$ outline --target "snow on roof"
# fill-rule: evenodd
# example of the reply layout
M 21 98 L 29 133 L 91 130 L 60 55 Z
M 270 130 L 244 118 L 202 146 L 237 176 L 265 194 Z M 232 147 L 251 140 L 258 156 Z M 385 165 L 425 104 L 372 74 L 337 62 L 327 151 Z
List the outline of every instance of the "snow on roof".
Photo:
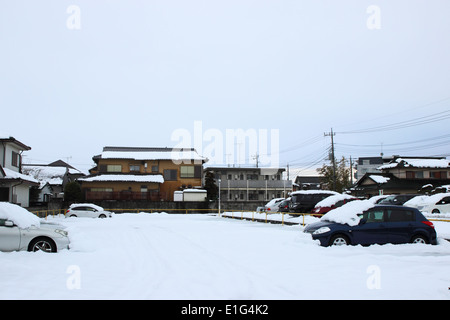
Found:
M 419 158 L 397 158 L 390 163 L 382 166 L 378 167 L 378 170 L 389 169 L 397 167 L 401 164 L 405 167 L 428 168 L 450 168 L 450 161 L 446 159 Z
M 340 207 L 330 211 L 321 217 L 321 221 L 327 221 L 350 225 L 351 226 L 355 226 L 359 224 L 360 219 L 358 215 L 371 208 L 375 206 L 373 202 L 369 200 L 362 200 L 360 201 L 352 201 Z
M 199 160 L 206 161 L 206 158 L 201 156 L 197 153 L 195 149 L 189 148 L 125 148 L 121 148 L 117 147 L 117 150 L 114 150 L 113 147 L 105 147 L 103 152 L 101 154 L 101 159 L 123 159 L 146 160 Z
M 369 175 L 369 178 L 373 180 L 375 182 L 379 184 L 387 183 L 390 179 L 390 178 L 378 175 Z
M 3 170 L 6 175 L 4 178 L 5 179 L 19 179 L 34 183 L 39 183 L 39 181 L 28 175 L 22 174 L 20 173 L 7 168 L 3 168 Z
M 430 196 L 422 195 L 417 196 L 404 203 L 403 205 L 406 206 L 416 207 L 420 205 L 433 205 L 444 198 L 445 197 L 449 197 L 450 193 L 439 193 Z
M 83 178 L 79 178 L 78 180 L 87 182 L 100 181 L 113 181 L 120 182 L 118 181 L 135 182 L 159 183 L 164 183 L 164 179 L 162 175 L 134 175 L 112 174 L 104 174 L 106 175 L 101 175 Z
M 14 222 L 14 224 L 23 229 L 28 228 L 34 225 L 35 226 L 40 227 L 40 218 L 33 214 L 27 210 L 17 205 L 11 203 L 5 202 L 0 202 L 0 219 L 4 219 L 9 220 Z
M 82 174 L 82 172 L 76 169 L 56 166 L 38 165 L 23 165 L 23 172 L 29 176 L 33 177 L 41 182 L 48 183 L 52 185 L 62 185 L 64 175 L 68 169 L 69 174 Z

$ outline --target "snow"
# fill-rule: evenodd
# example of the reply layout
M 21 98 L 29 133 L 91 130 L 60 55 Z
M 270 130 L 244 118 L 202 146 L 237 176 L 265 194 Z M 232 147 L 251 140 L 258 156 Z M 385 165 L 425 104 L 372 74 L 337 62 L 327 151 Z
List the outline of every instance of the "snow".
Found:
M 339 201 L 344 200 L 355 199 L 355 197 L 345 194 L 340 194 L 336 195 L 330 196 L 322 200 L 315 205 L 316 208 L 321 207 L 330 207 L 335 204 Z
M 396 160 L 388 164 L 381 166 L 377 168 L 378 170 L 389 169 L 397 167 L 399 164 L 403 164 L 404 167 L 427 168 L 450 168 L 450 161 L 446 159 L 430 159 L 410 158 L 412 159 L 397 158 Z
M 95 181 L 114 181 L 141 182 L 164 183 L 164 179 L 162 175 L 153 175 L 149 174 L 145 175 L 136 175 L 116 174 L 104 174 L 106 175 L 101 175 L 84 178 L 80 178 L 77 180 L 82 181 L 90 182 Z
M 40 227 L 40 218 L 33 214 L 27 210 L 17 205 L 7 202 L 0 202 L 0 219 L 4 219 L 13 221 L 15 225 L 19 227 L 24 229 L 28 228 L 32 226 Z
M 55 254 L 20 252 L 0 253 L 0 299 L 159 299 L 166 300 L 185 299 L 190 300 L 295 299 L 448 299 L 450 255 L 450 243 L 441 239 L 438 246 L 424 245 L 376 245 L 367 247 L 357 246 L 323 248 L 298 226 L 284 226 L 229 219 L 207 214 L 190 214 L 141 213 L 137 214 L 116 214 L 113 218 L 101 219 L 54 218 L 48 220 L 66 225 L 72 242 L 72 250 L 63 250 Z M 373 286 L 374 268 L 379 271 L 379 286 Z M 443 223 L 443 229 L 449 230 L 450 223 Z
M 379 184 L 387 183 L 390 179 L 389 177 L 386 177 L 378 175 L 370 175 L 369 178 L 373 180 L 375 182 Z
M 361 201 L 353 201 L 346 204 L 340 207 L 330 211 L 320 218 L 323 221 L 327 221 L 351 225 L 349 226 L 354 226 L 359 224 L 360 219 L 357 215 L 375 206 L 373 202 L 369 200 L 363 200 Z
M 103 159 L 123 159 L 146 160 L 204 160 L 207 159 L 197 154 L 197 152 L 189 149 L 184 149 L 176 149 L 165 151 L 106 151 L 102 152 L 101 157 Z
M 39 181 L 28 175 L 22 174 L 18 172 L 12 170 L 8 168 L 3 167 L 3 170 L 6 176 L 3 178 L 8 179 L 23 179 L 21 180 L 37 183 L 39 183 Z

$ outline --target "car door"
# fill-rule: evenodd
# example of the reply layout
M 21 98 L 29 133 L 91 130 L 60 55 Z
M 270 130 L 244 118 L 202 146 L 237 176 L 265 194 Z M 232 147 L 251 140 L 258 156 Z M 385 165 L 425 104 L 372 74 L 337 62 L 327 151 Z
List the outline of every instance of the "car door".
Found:
M 12 222 L 5 219 L 0 219 L 0 251 L 14 251 L 19 249 L 20 243 L 20 229 L 16 226 L 11 226 Z
M 400 208 L 386 209 L 386 222 L 388 233 L 389 242 L 394 244 L 409 243 L 412 236 L 413 231 L 414 227 L 415 215 L 413 211 L 408 209 Z
M 386 227 L 385 216 L 385 212 L 383 208 L 372 208 L 362 214 L 360 224 L 352 228 L 351 232 L 353 237 L 354 244 L 368 245 L 371 244 L 383 244 L 389 241 Z

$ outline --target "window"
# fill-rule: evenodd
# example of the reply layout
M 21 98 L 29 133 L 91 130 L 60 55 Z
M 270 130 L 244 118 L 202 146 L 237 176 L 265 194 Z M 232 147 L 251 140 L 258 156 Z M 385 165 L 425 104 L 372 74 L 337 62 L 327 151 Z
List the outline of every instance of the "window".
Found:
M 387 210 L 387 215 L 389 223 L 390 222 L 399 222 L 410 221 L 414 221 L 414 212 L 409 210 L 399 210 L 393 209 L 391 210 Z
M 181 166 L 180 169 L 180 177 L 183 178 L 193 178 L 194 176 L 194 166 Z
M 130 165 L 130 172 L 140 172 L 140 165 Z
M 12 156 L 11 165 L 15 167 L 19 167 L 20 165 L 20 154 L 16 152 L 12 151 Z
M 122 166 L 120 165 L 107 165 L 107 172 L 122 172 Z
M 409 179 L 418 179 L 423 178 L 423 171 L 406 171 L 406 178 Z
M 441 179 L 447 179 L 447 172 L 445 171 L 433 171 L 431 172 L 430 173 L 430 178 Z
M 154 173 L 155 173 L 159 171 L 159 169 L 158 165 L 154 165 L 151 167 L 151 171 Z
M 164 169 L 163 176 L 164 174 L 164 180 L 167 181 L 176 181 L 177 179 L 177 170 L 175 169 Z
M 365 212 L 361 215 L 361 219 L 365 219 L 366 221 L 366 223 L 379 223 L 384 221 L 384 210 L 378 210 L 370 210 Z

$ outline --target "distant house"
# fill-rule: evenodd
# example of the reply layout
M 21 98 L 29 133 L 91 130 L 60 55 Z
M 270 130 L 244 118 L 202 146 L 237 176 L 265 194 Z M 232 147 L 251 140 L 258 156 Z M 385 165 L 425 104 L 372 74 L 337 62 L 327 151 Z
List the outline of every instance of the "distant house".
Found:
M 268 201 L 274 198 L 288 197 L 288 193 L 292 191 L 292 181 L 283 179 L 284 168 L 268 168 L 246 167 L 205 167 L 205 171 L 212 171 L 217 179 L 221 180 L 220 184 L 221 198 L 222 201 L 252 201 L 250 200 Z
M 202 165 L 208 160 L 197 154 L 196 150 L 192 148 L 181 149 L 149 147 L 113 147 L 104 147 L 102 153 L 93 157 L 96 166 L 90 170 L 90 176 L 78 179 L 81 184 L 86 200 L 130 200 L 173 201 L 174 191 L 179 191 L 188 188 L 200 188 L 202 184 Z
M 419 192 L 425 188 L 432 189 L 444 185 L 450 184 L 450 161 L 444 158 L 434 157 L 406 157 L 394 156 L 391 161 L 378 167 L 379 173 L 366 173 L 352 188 L 352 194 L 359 196 L 370 196 L 377 195 L 381 193 L 388 194 L 413 193 Z
M 0 201 L 5 201 L 18 204 L 24 207 L 29 207 L 29 201 L 30 187 L 39 185 L 39 182 L 35 179 L 22 173 L 21 169 L 22 163 L 22 152 L 30 150 L 32 148 L 24 144 L 13 137 L 9 136 L 0 136 Z
M 59 198 L 63 198 L 64 187 L 68 183 L 74 181 L 79 178 L 85 176 L 85 174 L 62 160 L 58 160 L 48 164 L 23 164 L 23 173 L 28 175 L 39 181 L 39 184 L 37 198 L 33 200 L 39 203 L 45 203 L 52 199 Z

